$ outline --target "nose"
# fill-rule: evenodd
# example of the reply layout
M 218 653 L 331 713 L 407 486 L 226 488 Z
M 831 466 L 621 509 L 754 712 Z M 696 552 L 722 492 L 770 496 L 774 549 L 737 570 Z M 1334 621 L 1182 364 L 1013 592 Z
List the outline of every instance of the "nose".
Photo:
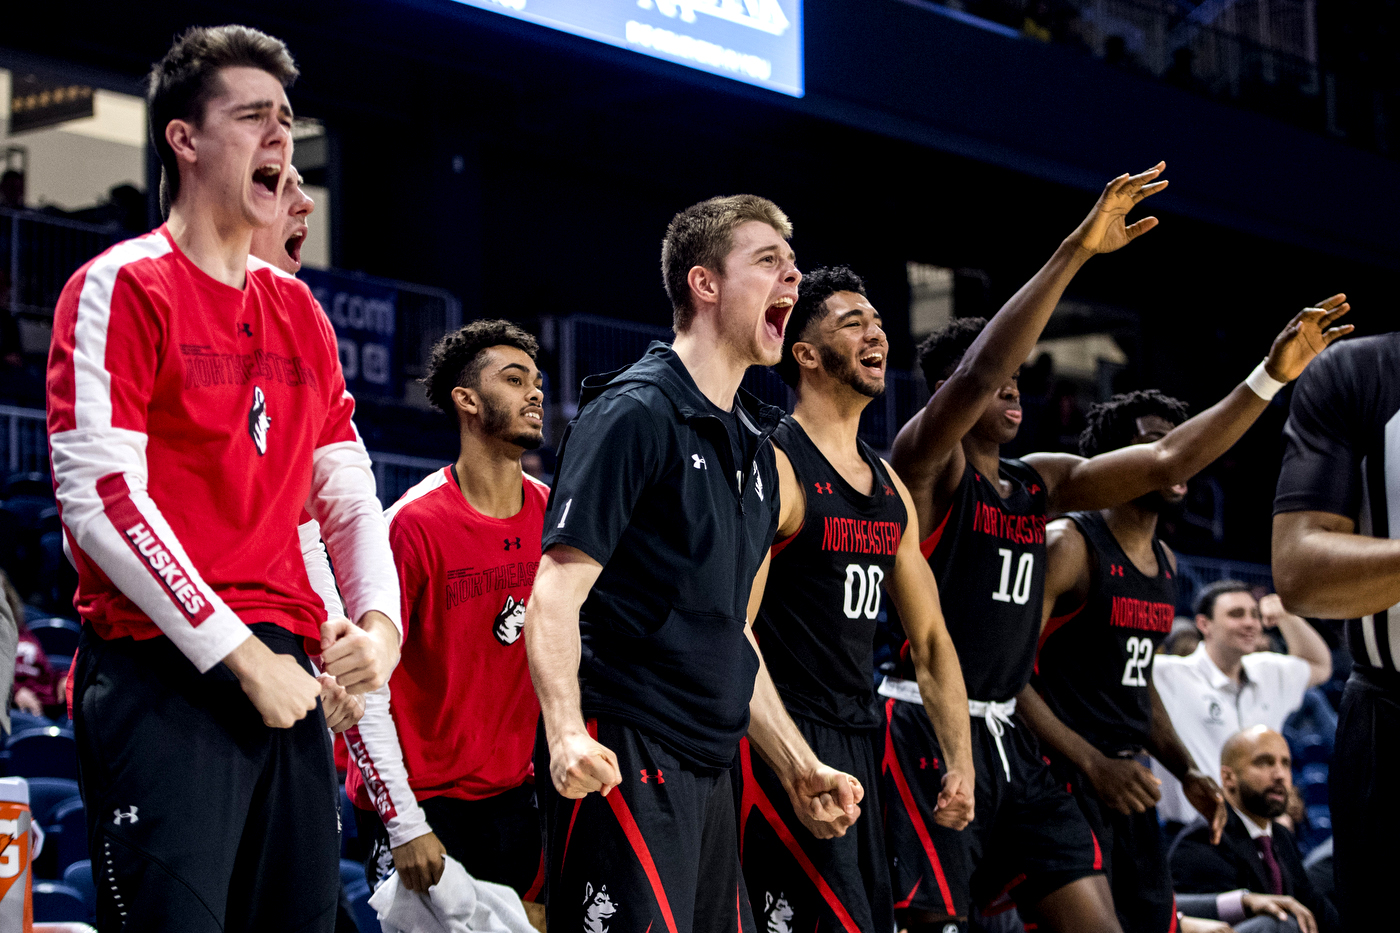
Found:
M 801 272 L 797 268 L 794 262 L 789 261 L 787 265 L 787 269 L 783 279 L 787 284 L 796 285 L 800 282 L 803 276 Z
M 528 400 L 536 404 L 542 405 L 544 395 L 542 386 L 535 385 L 527 396 L 527 400 Z
M 296 204 L 292 212 L 294 216 L 305 217 L 313 213 L 315 209 L 315 203 L 313 199 L 298 188 L 300 195 L 300 199 Z

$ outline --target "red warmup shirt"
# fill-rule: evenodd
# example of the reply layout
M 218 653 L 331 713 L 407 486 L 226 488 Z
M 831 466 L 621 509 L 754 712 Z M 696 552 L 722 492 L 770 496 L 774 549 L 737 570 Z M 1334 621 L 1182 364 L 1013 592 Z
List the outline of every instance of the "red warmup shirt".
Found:
M 296 527 L 304 507 L 320 521 L 332 557 L 348 584 L 343 588 L 354 619 L 371 608 L 398 618 L 397 580 L 385 569 L 389 550 L 367 456 L 352 422 L 354 402 L 346 391 L 332 325 L 303 283 L 250 256 L 245 287 L 240 290 L 211 278 L 184 255 L 164 228 L 119 244 L 75 272 L 57 303 L 48 367 L 48 423 L 57 497 L 79 579 L 75 607 L 101 638 L 169 636 L 202 672 L 248 636 L 245 623 L 270 622 L 316 640 L 326 613 L 308 578 Z
M 390 537 L 400 581 L 405 638 L 400 661 L 390 680 L 390 711 L 410 789 L 418 800 L 440 795 L 463 799 L 483 799 L 521 785 L 528 777 L 540 708 L 530 680 L 522 631 L 525 611 L 541 556 L 541 538 L 548 487 L 527 475 L 523 478 L 523 508 L 514 516 L 502 520 L 481 515 L 466 501 L 448 467 L 434 473 L 406 493 L 388 512 Z M 393 800 L 395 756 L 379 753 L 374 736 L 379 707 L 368 704 L 364 721 L 346 737 L 353 747 L 363 738 L 360 768 L 348 771 L 347 792 L 361 809 L 375 809 L 360 770 L 366 770 L 381 785 L 379 807 L 386 820 L 405 803 Z

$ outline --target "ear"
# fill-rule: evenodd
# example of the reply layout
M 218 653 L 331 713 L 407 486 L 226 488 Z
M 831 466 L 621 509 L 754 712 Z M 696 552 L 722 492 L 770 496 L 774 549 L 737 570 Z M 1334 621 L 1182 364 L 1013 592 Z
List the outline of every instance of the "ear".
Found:
M 1196 627 L 1200 634 L 1204 638 L 1212 620 L 1207 616 L 1203 614 L 1197 614 L 1195 620 Z
M 936 393 L 940 387 L 948 380 L 944 379 L 939 379 L 935 384 L 933 390 Z
M 451 395 L 456 409 L 459 413 L 463 412 L 475 415 L 480 414 L 481 409 L 479 396 L 476 390 L 459 386 L 452 389 Z
M 697 265 L 691 268 L 686 276 L 693 300 L 709 304 L 718 303 L 721 286 L 722 276 L 715 271 L 703 266 Z
M 188 121 L 177 119 L 169 121 L 165 130 L 165 140 L 174 152 L 179 163 L 192 164 L 197 161 L 196 148 L 194 137 L 194 126 Z
M 799 340 L 793 344 L 792 350 L 795 361 L 800 368 L 814 369 L 820 369 L 820 359 L 815 346 L 811 343 Z

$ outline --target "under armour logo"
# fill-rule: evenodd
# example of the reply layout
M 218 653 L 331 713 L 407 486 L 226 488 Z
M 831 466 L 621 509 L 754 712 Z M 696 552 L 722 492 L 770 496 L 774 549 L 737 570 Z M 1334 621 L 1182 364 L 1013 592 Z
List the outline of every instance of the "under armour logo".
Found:
M 697 454 L 692 454 L 693 465 L 695 469 L 707 469 L 706 462 L 704 458 Z
M 896 494 L 890 486 L 882 484 L 884 490 L 884 494 L 888 496 L 892 496 Z
M 649 777 L 653 776 L 645 769 L 640 769 L 640 778 L 642 783 L 649 783 Z M 664 784 L 664 773 L 661 769 L 657 769 L 654 776 L 657 784 Z
M 831 483 L 814 482 L 814 486 L 818 494 L 833 494 Z
M 1110 576 L 1124 577 L 1124 567 L 1121 565 L 1114 565 L 1110 564 Z
M 1029 488 L 1029 493 L 1032 495 L 1036 495 L 1041 491 L 1041 487 L 1037 484 L 1033 483 Z
M 245 322 L 239 322 L 237 326 L 239 332 L 243 336 L 248 337 L 252 337 L 253 335 L 250 324 Z
M 133 824 L 139 821 L 137 815 L 138 807 L 133 805 L 128 808 L 129 812 L 123 813 L 120 808 L 115 809 L 113 821 L 114 825 L 120 825 L 123 820 L 126 820 Z
M 522 546 L 520 537 L 515 537 L 513 545 L 510 538 L 504 538 L 504 550 L 508 551 L 513 547 L 519 550 Z
M 926 770 L 928 765 L 927 758 L 925 757 L 920 757 L 919 762 L 919 766 L 921 770 Z

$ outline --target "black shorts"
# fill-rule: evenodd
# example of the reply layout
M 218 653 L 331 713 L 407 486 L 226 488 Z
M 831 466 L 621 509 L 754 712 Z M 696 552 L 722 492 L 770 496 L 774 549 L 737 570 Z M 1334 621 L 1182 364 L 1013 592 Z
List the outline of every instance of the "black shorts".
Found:
M 740 853 L 746 884 L 755 905 L 755 919 L 761 929 L 857 933 L 894 930 L 892 896 L 880 814 L 878 765 L 883 737 L 882 732 L 844 733 L 799 717 L 793 719 L 821 763 L 854 775 L 865 789 L 861 816 L 842 838 L 817 839 L 797 819 L 788 796 L 773 770 L 751 749 L 747 738 L 740 742 L 740 765 L 735 774 L 735 790 L 739 805 Z
M 756 933 L 739 862 L 733 791 L 728 769 L 700 769 L 683 764 L 655 739 L 629 726 L 605 719 L 588 721 L 590 732 L 617 756 L 623 782 L 604 797 L 594 792 L 576 800 L 560 796 L 548 778 L 550 761 L 542 724 L 537 733 L 535 764 L 545 847 L 547 925 L 551 930 L 574 931 L 608 930 L 612 933 Z
M 539 817 L 533 784 L 526 784 L 486 799 L 472 800 L 435 796 L 418 802 L 432 831 L 452 858 L 456 859 L 473 878 L 508 885 L 529 902 L 539 899 L 544 880 L 544 868 Z M 394 868 L 387 830 L 377 812 L 357 808 L 354 812 L 358 833 L 370 843 L 365 865 L 366 878 L 372 890 Z
M 250 930 L 332 931 L 340 889 L 338 789 L 328 730 L 320 707 L 286 730 L 267 727 L 231 672 L 221 662 L 201 676 L 168 638 L 102 640 L 84 625 L 74 673 L 74 719 L 100 930 L 179 931 L 189 933 Z M 249 627 L 274 652 L 293 656 L 310 671 L 299 637 L 268 622 Z
M 1400 836 L 1400 816 L 1395 807 L 1384 802 L 1393 798 L 1396 776 L 1400 771 L 1400 676 L 1377 674 L 1356 670 L 1347 683 L 1340 706 L 1334 760 L 1330 773 L 1330 803 L 1334 834 L 1334 872 L 1336 883 L 1336 905 L 1346 929 L 1359 932 L 1395 928 L 1394 908 L 1383 894 L 1395 880 L 1395 859 L 1383 855 L 1393 851 L 1395 839 Z
M 953 831 L 932 820 L 945 771 L 940 748 L 923 705 L 891 699 L 886 702 L 887 737 L 882 766 L 887 839 L 896 909 L 915 911 L 938 922 L 938 917 L 964 925 L 971 905 L 989 906 L 1009 894 L 1019 907 L 1033 906 L 1049 894 L 1077 880 L 1103 871 L 1103 859 L 1098 842 L 1081 812 L 1062 785 L 1058 784 L 1040 755 L 1035 737 L 1024 723 L 1006 727 L 1002 739 L 1012 775 L 1008 781 L 992 732 L 981 719 L 972 719 L 972 749 L 976 771 L 975 818 L 963 831 Z
M 1124 814 L 1106 805 L 1098 798 L 1090 784 L 1077 769 L 1057 756 L 1050 756 L 1052 774 L 1070 793 L 1088 822 L 1104 853 L 1104 866 L 1111 887 L 1115 909 L 1124 933 L 1168 933 L 1176 928 L 1176 908 L 1166 850 L 1167 844 L 1154 807 L 1143 813 Z

